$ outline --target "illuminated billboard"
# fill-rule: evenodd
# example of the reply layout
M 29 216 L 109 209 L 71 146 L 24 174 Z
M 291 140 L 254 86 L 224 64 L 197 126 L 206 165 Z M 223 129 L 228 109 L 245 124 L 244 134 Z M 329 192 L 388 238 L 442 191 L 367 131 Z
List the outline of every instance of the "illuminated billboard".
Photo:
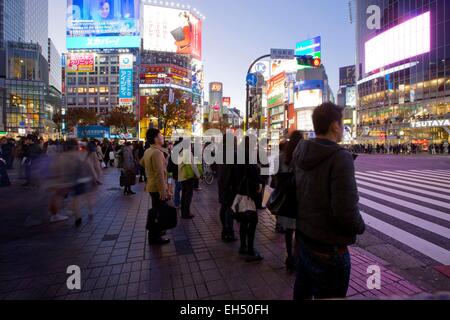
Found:
M 296 91 L 294 94 L 294 108 L 297 109 L 312 107 L 316 107 L 323 103 L 323 91 L 319 89 L 313 89 L 311 90 L 306 90 Z
M 66 69 L 68 73 L 84 72 L 88 73 L 96 71 L 95 70 L 95 54 L 91 53 L 86 53 L 74 54 L 70 53 L 67 55 L 66 62 Z
M 283 105 L 285 103 L 286 89 L 286 74 L 283 72 L 272 78 L 267 81 L 267 107 L 270 108 L 277 106 Z
M 322 59 L 321 37 L 319 36 L 314 38 L 299 42 L 296 45 L 295 55 L 298 56 L 313 56 L 311 57 Z M 305 69 L 310 68 L 312 67 L 304 66 L 300 66 L 299 64 L 298 69 Z
M 368 73 L 381 68 L 385 66 L 429 52 L 431 46 L 430 11 L 400 24 L 378 35 L 365 43 L 365 71 Z
M 120 54 L 119 77 L 119 102 L 120 106 L 132 106 L 133 102 L 133 66 L 134 58 L 132 54 Z
M 191 66 L 192 77 L 191 75 L 192 84 L 193 102 L 193 103 L 198 104 L 202 104 L 203 97 L 204 93 L 204 74 L 203 65 L 200 60 L 192 59 Z
M 290 60 L 271 60 L 270 63 L 270 76 L 275 76 L 281 73 L 281 72 L 290 73 L 296 72 L 299 68 L 299 64 L 298 66 L 296 59 L 292 59 Z
M 67 49 L 102 48 L 127 48 L 140 46 L 140 0 L 67 0 L 67 26 L 66 30 L 67 38 Z
M 192 88 L 191 70 L 170 64 L 161 64 L 151 65 L 143 64 L 141 66 L 140 81 L 140 87 L 144 87 L 155 88 L 160 87 L 164 85 L 169 86 L 175 85 L 178 89 L 180 87 L 189 92 Z
M 193 58 L 201 60 L 202 56 L 202 20 L 193 15 L 190 11 L 149 5 L 144 4 L 143 13 L 143 44 L 144 50 L 171 52 L 179 54 L 185 54 L 192 55 Z
M 223 100 L 223 107 L 230 108 L 231 106 L 231 98 L 229 97 L 223 97 L 222 102 Z

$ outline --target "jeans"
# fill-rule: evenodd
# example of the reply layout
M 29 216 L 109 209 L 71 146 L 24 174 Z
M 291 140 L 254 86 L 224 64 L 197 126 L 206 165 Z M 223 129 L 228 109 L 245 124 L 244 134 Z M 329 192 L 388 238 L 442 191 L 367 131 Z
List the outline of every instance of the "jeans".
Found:
M 191 215 L 190 210 L 194 189 L 194 179 L 188 179 L 190 180 L 183 181 L 181 182 L 182 186 L 181 210 L 182 217 L 188 217 Z
M 161 238 L 161 233 L 162 231 L 158 223 L 151 223 L 150 225 L 149 236 L 150 240 L 157 240 Z M 152 208 L 156 210 L 157 210 L 165 203 L 160 199 L 160 195 L 157 191 L 156 193 L 150 193 L 152 201 Z
M 181 199 L 182 183 L 177 181 L 175 182 L 174 199 L 174 203 L 175 207 L 180 207 L 181 203 Z
M 345 298 L 347 294 L 350 279 L 351 263 L 350 254 L 347 252 L 342 254 L 338 253 L 323 254 L 310 250 L 303 241 L 299 241 L 298 267 L 296 280 L 294 288 L 294 300 L 299 301 L 303 300 L 320 299 Z
M 222 225 L 222 237 L 233 237 L 233 239 L 235 235 L 234 230 L 234 223 L 232 214 L 231 209 L 228 205 L 222 204 L 221 206 L 220 213 L 220 217 Z

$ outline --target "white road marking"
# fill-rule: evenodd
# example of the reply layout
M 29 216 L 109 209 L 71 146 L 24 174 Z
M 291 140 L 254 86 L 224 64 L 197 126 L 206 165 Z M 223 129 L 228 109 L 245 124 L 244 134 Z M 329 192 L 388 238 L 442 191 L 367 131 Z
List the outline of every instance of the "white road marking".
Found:
M 404 181 L 409 181 L 421 183 L 424 183 L 425 181 L 419 178 L 407 177 L 401 177 L 401 180 Z M 449 187 L 449 184 L 445 183 L 432 182 L 426 181 L 426 184 L 429 185 L 442 187 L 447 188 Z M 385 176 L 390 178 L 394 176 L 391 174 L 384 173 L 380 172 L 370 172 L 368 173 L 375 174 L 376 174 L 380 176 Z
M 392 238 L 406 245 L 423 254 L 444 265 L 450 265 L 450 251 L 436 245 L 405 231 L 389 224 L 385 222 L 373 217 L 364 212 L 360 212 L 367 225 Z
M 375 202 L 369 199 L 361 198 L 360 201 L 361 204 L 376 210 L 382 213 L 403 221 L 446 238 L 450 240 L 450 229 L 447 228 L 428 221 L 406 213 L 392 208 Z
M 411 209 L 419 213 L 435 217 L 446 221 L 450 221 L 450 214 L 437 210 L 430 208 L 425 207 L 417 204 L 401 200 L 397 198 L 392 197 L 363 188 L 359 188 L 360 193 L 372 196 L 380 199 L 395 204 Z
M 425 185 L 423 182 L 422 184 L 418 183 L 410 182 L 397 179 L 393 178 L 390 178 L 382 176 L 378 176 L 374 174 L 370 174 L 366 173 L 358 172 L 358 175 L 368 176 L 369 177 L 382 180 L 390 181 L 407 185 L 435 191 L 443 193 L 449 193 L 450 195 L 450 189 L 448 188 L 442 188 L 431 186 Z
M 376 185 L 375 184 L 358 180 L 358 184 L 368 187 L 377 188 L 377 190 L 383 191 L 401 196 L 408 198 L 414 199 L 422 202 L 427 203 L 438 206 L 448 209 L 450 209 L 450 202 L 446 202 L 435 200 L 428 198 L 420 196 L 416 194 L 409 193 L 396 190 L 389 188 Z M 361 177 L 362 180 L 365 177 Z

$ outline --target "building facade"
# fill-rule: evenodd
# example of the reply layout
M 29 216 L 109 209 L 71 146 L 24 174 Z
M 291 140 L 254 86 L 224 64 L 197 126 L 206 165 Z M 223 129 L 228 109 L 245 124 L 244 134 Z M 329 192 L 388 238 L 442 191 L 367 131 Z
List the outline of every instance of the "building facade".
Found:
M 356 65 L 357 85 L 358 136 L 362 142 L 392 144 L 401 143 L 413 143 L 427 146 L 434 143 L 439 144 L 448 140 L 450 130 L 447 125 L 450 116 L 450 2 L 443 0 L 412 1 L 408 0 L 389 1 L 373 0 L 359 0 L 356 7 L 357 21 L 356 25 L 357 61 Z M 367 22 L 370 17 L 366 12 L 369 5 L 377 5 L 381 10 L 380 25 L 379 29 Z
M 47 60 L 48 54 L 48 0 L 25 0 L 25 35 L 23 41 L 26 42 L 38 43 L 42 49 L 42 54 Z M 9 1 L 14 3 L 15 1 Z
M 48 37 L 48 57 L 47 59 L 49 67 L 49 85 L 53 87 L 60 92 L 62 91 L 62 77 L 61 68 L 62 70 L 61 56 L 54 44 L 52 40 Z

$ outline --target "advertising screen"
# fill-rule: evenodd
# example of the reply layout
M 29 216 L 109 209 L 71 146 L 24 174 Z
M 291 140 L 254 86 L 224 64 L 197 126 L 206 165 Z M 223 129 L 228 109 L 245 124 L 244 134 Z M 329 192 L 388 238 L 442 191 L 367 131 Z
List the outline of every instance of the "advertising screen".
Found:
M 140 0 L 67 0 L 67 36 L 72 37 L 103 36 L 116 36 L 139 35 L 139 16 Z
M 299 42 L 296 45 L 295 55 L 297 56 L 301 56 L 305 55 L 315 57 L 313 58 L 318 58 L 322 59 L 321 42 L 321 37 L 319 36 L 314 38 Z M 310 67 L 304 66 L 298 66 L 299 69 L 311 68 Z
M 119 102 L 120 106 L 132 106 L 133 102 L 133 62 L 134 58 L 132 54 L 120 54 L 119 78 Z
M 429 52 L 431 46 L 430 11 L 398 25 L 382 33 L 365 43 L 365 71 L 368 73 L 388 65 Z
M 305 131 L 307 132 L 314 131 L 313 121 L 312 120 L 313 110 L 306 110 L 302 111 L 297 112 L 297 130 Z
M 283 72 L 272 78 L 267 81 L 267 107 L 270 108 L 284 104 L 285 100 L 286 93 L 285 82 L 286 78 L 286 74 Z
M 85 53 L 81 53 L 79 54 L 68 54 L 66 59 L 66 66 L 67 72 L 71 73 L 82 72 L 94 72 L 95 68 L 95 54 L 89 53 L 83 54 Z
M 322 94 L 322 90 L 318 89 L 314 89 L 312 90 L 308 90 L 296 91 L 294 94 L 294 107 L 297 109 L 305 108 L 310 107 L 316 107 L 322 104 L 323 97 Z
M 144 5 L 143 20 L 143 32 L 144 50 L 161 51 L 192 55 L 193 58 L 201 60 L 202 56 L 202 20 L 193 15 L 191 12 L 184 10 L 162 7 L 148 5 Z
M 229 97 L 223 97 L 223 107 L 227 107 L 227 108 L 231 107 L 231 98 Z
M 140 81 L 141 87 L 160 87 L 163 85 L 173 85 L 181 87 L 188 91 L 190 91 L 192 87 L 191 75 L 191 71 L 189 69 L 170 64 L 161 64 L 151 65 L 143 64 L 141 66 Z
M 351 107 L 356 107 L 356 86 L 352 86 L 354 87 L 347 87 L 346 90 L 346 106 Z
M 203 96 L 204 94 L 204 77 L 203 64 L 198 60 L 192 59 L 191 67 L 192 75 L 192 87 L 193 99 L 193 103 L 200 104 L 202 103 Z
M 277 75 L 282 72 L 291 73 L 296 72 L 299 68 L 299 64 L 298 66 L 296 59 L 291 59 L 293 60 L 271 60 L 270 65 L 270 74 L 272 77 Z

